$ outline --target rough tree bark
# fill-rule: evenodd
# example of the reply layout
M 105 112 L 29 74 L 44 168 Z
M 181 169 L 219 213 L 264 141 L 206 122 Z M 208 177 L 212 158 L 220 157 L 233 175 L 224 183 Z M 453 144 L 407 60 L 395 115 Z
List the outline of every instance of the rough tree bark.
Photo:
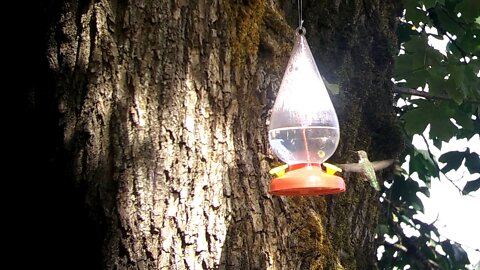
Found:
M 378 204 L 378 193 L 351 175 L 347 175 L 347 193 L 318 197 L 273 197 L 268 194 L 270 177 L 267 173 L 274 159 L 267 143 L 267 122 L 292 44 L 296 19 L 296 2 L 256 0 L 145 1 L 107 0 L 92 1 L 70 0 L 39 4 L 40 9 L 33 11 L 41 20 L 34 59 L 40 75 L 29 89 L 29 112 L 36 116 L 31 132 L 45 131 L 56 136 L 38 136 L 32 143 L 41 153 L 33 157 L 41 164 L 48 164 L 44 174 L 56 179 L 41 189 L 56 202 L 43 203 L 42 208 L 62 203 L 72 208 L 63 220 L 59 206 L 50 207 L 51 224 L 56 223 L 62 236 L 52 237 L 63 248 L 72 248 L 77 254 L 63 253 L 73 266 L 113 269 L 371 269 L 375 267 L 374 229 L 381 214 Z M 323 75 L 331 82 L 341 84 L 341 93 L 332 97 L 341 125 L 341 142 L 332 160 L 338 162 L 357 161 L 352 150 L 366 149 L 374 159 L 391 158 L 399 151 L 399 141 L 394 122 L 390 77 L 395 39 L 394 35 L 396 8 L 395 0 L 305 1 L 304 13 L 308 39 Z M 59 232 L 50 228 L 52 234 Z

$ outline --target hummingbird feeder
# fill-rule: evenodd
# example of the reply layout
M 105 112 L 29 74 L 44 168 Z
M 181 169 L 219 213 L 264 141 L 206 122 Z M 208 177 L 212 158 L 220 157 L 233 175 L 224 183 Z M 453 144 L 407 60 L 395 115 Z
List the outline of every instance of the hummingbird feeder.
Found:
M 288 172 L 279 174 L 272 180 L 269 193 L 276 195 L 318 195 L 339 193 L 345 191 L 345 184 L 343 179 L 332 172 L 328 173 L 322 169 L 321 164 L 334 154 L 339 142 L 339 126 L 337 116 L 325 86 L 316 65 L 305 36 L 305 29 L 300 25 L 296 32 L 295 42 L 272 112 L 269 128 L 269 142 L 272 150 L 278 158 L 288 164 Z

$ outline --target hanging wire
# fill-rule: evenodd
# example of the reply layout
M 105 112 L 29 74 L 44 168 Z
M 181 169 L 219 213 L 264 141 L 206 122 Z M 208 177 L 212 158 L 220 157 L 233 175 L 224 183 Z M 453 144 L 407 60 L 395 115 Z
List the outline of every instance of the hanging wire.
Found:
M 299 25 L 296 31 L 298 34 L 303 35 L 306 33 L 306 29 L 303 26 L 303 1 L 301 0 L 297 0 L 298 15 Z
M 299 27 L 301 28 L 303 24 L 303 18 L 302 9 L 303 5 L 302 0 L 297 0 L 298 10 Z

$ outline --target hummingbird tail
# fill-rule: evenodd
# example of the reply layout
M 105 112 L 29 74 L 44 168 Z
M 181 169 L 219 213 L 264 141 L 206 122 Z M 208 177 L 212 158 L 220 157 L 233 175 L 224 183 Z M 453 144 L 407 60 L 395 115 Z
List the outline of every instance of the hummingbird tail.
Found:
M 371 185 L 376 191 L 380 191 L 380 187 L 378 182 L 373 182 L 372 180 Z

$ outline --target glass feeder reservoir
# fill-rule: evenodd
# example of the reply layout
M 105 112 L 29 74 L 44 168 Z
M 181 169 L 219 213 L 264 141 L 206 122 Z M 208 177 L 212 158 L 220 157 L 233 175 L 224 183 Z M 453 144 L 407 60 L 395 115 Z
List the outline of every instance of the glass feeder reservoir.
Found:
M 337 116 L 306 40 L 304 31 L 297 31 L 293 50 L 291 55 L 272 111 L 269 128 L 269 140 L 272 151 L 280 159 L 289 165 L 289 171 L 284 175 L 272 180 L 270 193 L 277 195 L 306 195 L 329 194 L 345 191 L 345 185 L 343 179 L 337 176 L 325 173 L 319 165 L 332 156 L 338 146 L 340 133 Z

